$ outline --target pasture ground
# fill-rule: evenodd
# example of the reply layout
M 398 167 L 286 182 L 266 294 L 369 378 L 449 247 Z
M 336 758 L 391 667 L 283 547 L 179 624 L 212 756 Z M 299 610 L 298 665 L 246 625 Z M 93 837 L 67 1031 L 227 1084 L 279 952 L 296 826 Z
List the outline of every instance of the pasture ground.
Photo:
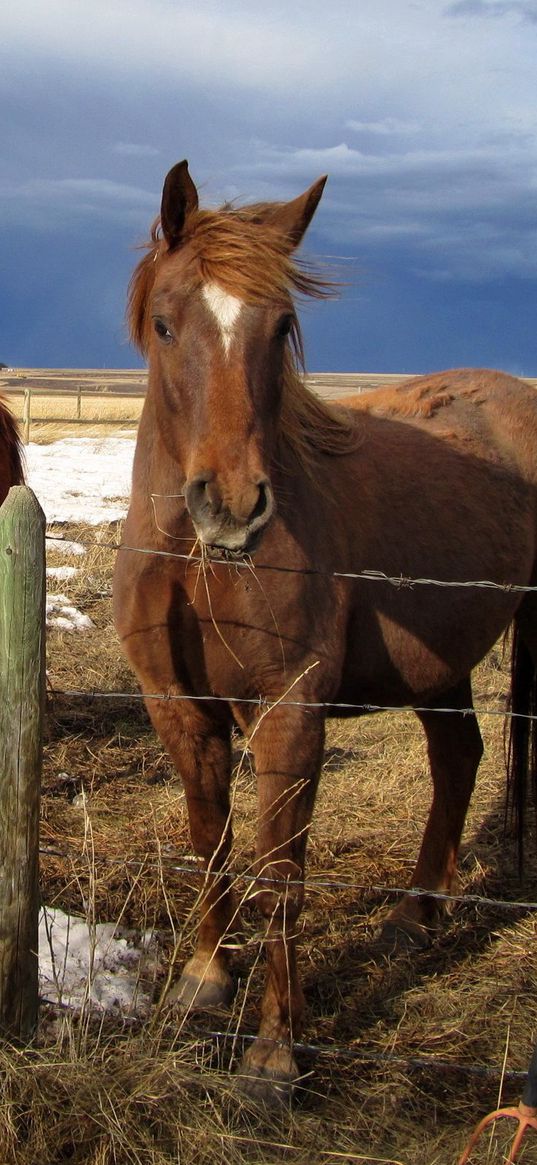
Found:
M 400 713 L 330 724 L 324 773 L 309 847 L 308 882 L 300 961 L 308 1008 L 305 1041 L 321 1050 L 298 1054 L 308 1091 L 292 1113 L 265 1117 L 237 1102 L 228 1072 L 240 1056 L 241 1042 L 202 1035 L 210 1029 L 245 1034 L 255 1031 L 262 976 L 259 921 L 249 906 L 244 911 L 244 944 L 238 954 L 239 989 L 233 1014 L 178 1021 L 155 1010 L 150 1020 L 71 1015 L 44 1007 L 35 1047 L 1 1051 L 0 1160 L 7 1165 L 55 1165 L 67 1161 L 91 1165 L 214 1165 L 247 1165 L 382 1162 L 404 1165 L 453 1165 L 475 1121 L 499 1102 L 517 1101 L 523 1082 L 500 1072 L 525 1071 L 537 1032 L 534 912 L 470 903 L 456 905 L 429 951 L 390 959 L 374 957 L 374 930 L 393 897 L 379 887 L 404 887 L 416 857 L 430 794 L 421 730 L 410 714 Z M 51 630 L 48 641 L 48 719 L 42 809 L 42 883 L 43 901 L 97 920 L 116 920 L 138 932 L 153 926 L 160 944 L 154 996 L 164 983 L 168 958 L 183 962 L 190 950 L 197 877 L 175 870 L 191 852 L 182 791 L 137 699 L 126 694 L 114 700 L 59 694 L 77 691 L 136 691 L 112 630 L 110 594 L 116 527 L 64 529 L 60 533 L 92 544 L 81 575 L 64 587 L 97 627 L 83 636 Z M 501 717 L 481 717 L 486 752 L 465 834 L 460 866 L 460 891 L 495 898 L 537 900 L 537 867 L 534 839 L 528 844 L 526 881 L 518 883 L 514 842 L 504 835 L 504 767 Z M 236 741 L 234 869 L 247 872 L 253 853 L 254 778 L 242 739 Z M 498 645 L 477 674 L 477 699 L 483 708 L 503 708 L 507 683 L 507 664 Z M 505 1161 L 508 1127 L 504 1121 L 496 1138 L 472 1158 L 474 1164 Z M 527 1164 L 537 1161 L 536 1135 L 519 1159 Z

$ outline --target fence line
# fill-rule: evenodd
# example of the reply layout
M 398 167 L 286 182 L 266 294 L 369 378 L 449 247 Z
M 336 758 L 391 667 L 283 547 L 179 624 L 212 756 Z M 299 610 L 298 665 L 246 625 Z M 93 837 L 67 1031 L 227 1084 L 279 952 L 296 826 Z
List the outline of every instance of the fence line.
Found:
M 496 1067 L 489 1065 L 467 1065 L 434 1057 L 420 1057 L 416 1056 L 402 1057 L 392 1053 L 372 1053 L 346 1045 L 329 1045 L 325 1047 L 307 1042 L 293 1041 L 293 1049 L 300 1053 L 317 1057 L 334 1055 L 355 1061 L 405 1067 L 417 1070 L 458 1071 L 477 1077 L 496 1077 L 509 1078 L 513 1080 L 527 1080 L 527 1071 L 505 1070 L 501 1064 Z M 238 1034 L 231 1031 L 206 1030 L 194 1028 L 194 1033 L 201 1038 L 219 1039 L 236 1044 L 245 1043 L 253 1043 L 257 1037 L 248 1033 Z M 265 1041 L 279 1047 L 283 1043 L 270 1037 L 263 1037 Z
M 140 416 L 130 418 L 87 418 L 82 416 L 82 398 L 91 399 L 99 397 L 105 400 L 120 399 L 125 401 L 146 399 L 147 388 L 129 388 L 124 391 L 102 387 L 102 381 L 130 378 L 129 373 L 123 370 L 103 370 L 101 374 L 97 373 L 90 379 L 101 381 L 101 385 L 86 383 L 62 387 L 57 376 L 44 376 L 49 385 L 25 385 L 26 374 L 19 376 L 20 384 L 3 384 L 3 390 L 10 396 L 23 398 L 22 423 L 24 444 L 29 444 L 32 422 L 41 426 L 49 424 L 104 425 L 116 425 L 137 424 Z M 364 391 L 409 379 L 409 374 L 364 374 L 358 373 L 336 374 L 311 373 L 305 375 L 304 380 L 311 389 L 320 391 L 321 395 L 328 399 Z M 51 397 L 76 398 L 76 415 L 71 417 L 59 416 L 32 417 L 31 402 L 33 397 Z M 130 375 L 139 380 L 144 377 L 147 382 L 147 373 L 133 371 Z M 80 369 L 78 375 L 74 374 L 72 378 L 75 382 L 80 375 Z M 32 377 L 37 380 L 40 374 L 33 372 Z
M 432 890 L 417 886 L 408 887 L 386 886 L 373 883 L 364 883 L 352 880 L 306 878 L 302 881 L 295 879 L 285 879 L 285 887 L 303 887 L 309 891 L 322 890 L 336 891 L 344 890 L 378 894 L 388 897 L 420 897 L 424 895 L 439 902 L 496 908 L 509 911 L 537 911 L 537 902 L 499 899 L 477 894 L 454 894 Z M 201 868 L 202 859 L 185 853 L 177 858 L 160 853 L 158 863 L 147 862 L 147 858 L 124 858 L 123 865 L 146 871 L 151 869 L 159 870 L 162 865 L 171 872 L 183 874 L 205 881 L 218 880 L 225 876 L 236 882 L 282 887 L 282 881 L 262 875 L 250 874 L 245 871 L 235 871 L 228 867 L 217 870 Z M 69 849 L 62 850 L 57 847 L 43 845 L 39 851 L 42 857 L 54 857 L 64 861 L 73 860 L 73 856 L 81 857 Z M 98 860 L 105 865 L 116 866 L 119 858 L 102 855 Z
M 137 425 L 140 415 L 124 418 L 106 417 L 82 417 L 82 400 L 85 398 L 89 400 L 122 400 L 126 401 L 144 399 L 147 392 L 143 389 L 122 392 L 117 390 L 103 390 L 81 386 L 74 388 L 21 386 L 14 388 L 7 386 L 7 395 L 13 397 L 22 397 L 23 402 L 21 423 L 24 443 L 29 444 L 32 424 L 42 426 L 49 424 L 92 425 L 116 425 L 123 428 L 127 425 Z M 34 397 L 51 397 L 74 398 L 76 402 L 76 411 L 74 416 L 59 415 L 38 417 L 32 416 L 31 402 Z
M 351 581 L 386 583 L 397 589 L 411 589 L 415 586 L 433 586 L 450 589 L 484 589 L 523 594 L 537 593 L 537 586 L 513 583 L 500 583 L 490 580 L 442 580 L 409 576 L 391 576 L 382 571 L 368 569 L 361 572 L 330 571 L 312 567 L 307 568 L 289 567 L 243 559 L 210 558 L 205 555 L 197 555 L 151 548 L 137 547 L 117 542 L 102 542 L 60 537 L 51 533 L 46 533 L 47 540 L 69 544 L 75 542 L 85 548 L 108 549 L 178 559 L 194 565 L 205 565 L 212 569 L 225 566 L 229 569 L 261 571 L 309 576 L 319 576 L 325 578 L 339 578 Z M 185 537 L 185 541 L 193 540 Z
M 507 719 L 537 720 L 537 714 L 515 713 L 509 709 L 472 707 L 463 708 L 436 707 L 428 705 L 380 705 L 365 703 L 287 700 L 279 697 L 271 701 L 264 697 L 225 696 L 208 694 L 170 693 L 143 693 L 139 691 L 101 691 L 93 689 L 58 689 L 49 687 L 51 696 L 91 700 L 105 699 L 116 700 L 156 700 L 168 702 L 180 701 L 237 703 L 254 706 L 267 712 L 276 707 L 297 707 L 311 709 L 321 709 L 368 714 L 383 712 L 407 714 L 412 713 L 428 713 L 469 716 L 485 715 Z
M 495 1066 L 488 1064 L 467 1064 L 438 1057 L 410 1056 L 399 1056 L 394 1053 L 376 1053 L 348 1045 L 329 1044 L 324 1046 L 310 1042 L 293 1040 L 292 1049 L 301 1055 L 313 1058 L 326 1057 L 336 1057 L 350 1061 L 389 1067 L 394 1066 L 418 1071 L 457 1072 L 476 1078 L 489 1078 L 525 1082 L 528 1076 L 527 1071 L 506 1068 L 503 1064 Z M 255 1034 L 201 1028 L 196 1025 L 190 1025 L 184 1034 L 188 1038 L 191 1034 L 197 1042 L 207 1041 L 232 1043 L 235 1050 L 238 1046 L 252 1044 L 257 1038 Z M 72 1011 L 71 1005 L 43 996 L 41 1001 L 48 1007 L 62 1014 Z M 121 1022 L 124 1026 L 132 1028 L 144 1024 L 140 1018 L 122 1015 Z M 270 1036 L 263 1036 L 264 1043 L 282 1047 L 286 1045 Z M 245 1138 L 249 1143 L 258 1145 L 258 1139 Z M 300 1079 L 296 1085 L 300 1091 Z M 285 1145 L 286 1150 L 293 1146 Z

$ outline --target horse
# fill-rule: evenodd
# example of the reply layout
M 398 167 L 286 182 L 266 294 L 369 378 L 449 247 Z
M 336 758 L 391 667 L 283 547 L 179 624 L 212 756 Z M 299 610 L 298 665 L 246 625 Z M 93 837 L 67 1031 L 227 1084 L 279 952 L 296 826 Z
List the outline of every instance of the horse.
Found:
M 5 399 L 0 394 L 0 505 L 4 502 L 10 488 L 15 485 L 24 484 L 24 471 L 22 443 L 17 423 Z
M 264 1104 L 290 1100 L 299 1077 L 293 1047 L 303 1027 L 304 1001 L 297 968 L 296 933 L 303 897 L 305 851 L 323 755 L 327 716 L 360 715 L 372 706 L 413 706 L 425 732 L 433 787 L 432 805 L 410 887 L 384 922 L 384 938 L 419 945 L 434 932 L 441 894 L 452 889 L 461 834 L 483 747 L 472 703 L 471 671 L 510 625 L 514 625 L 512 712 L 534 709 L 537 686 L 537 519 L 537 401 L 533 388 L 498 371 L 460 369 L 406 380 L 399 385 L 327 403 L 304 384 L 301 337 L 295 299 L 333 294 L 333 288 L 294 255 L 319 203 L 326 177 L 289 202 L 202 208 L 185 160 L 171 169 L 164 182 L 160 213 L 131 281 L 127 311 L 131 336 L 148 361 L 148 387 L 137 438 L 130 505 L 115 569 L 114 602 L 118 636 L 140 683 L 151 721 L 183 780 L 193 846 L 205 875 L 196 948 L 169 994 L 176 1009 L 228 1007 L 234 993 L 230 951 L 238 925 L 229 860 L 232 841 L 230 790 L 232 728 L 248 736 L 256 768 L 258 799 L 256 859 L 251 895 L 266 924 L 266 977 L 259 1028 L 239 1067 L 243 1090 Z M 513 745 L 515 769 L 527 771 L 536 723 L 523 715 Z M 418 576 L 454 584 L 485 579 L 496 586 L 393 586 L 393 580 Z

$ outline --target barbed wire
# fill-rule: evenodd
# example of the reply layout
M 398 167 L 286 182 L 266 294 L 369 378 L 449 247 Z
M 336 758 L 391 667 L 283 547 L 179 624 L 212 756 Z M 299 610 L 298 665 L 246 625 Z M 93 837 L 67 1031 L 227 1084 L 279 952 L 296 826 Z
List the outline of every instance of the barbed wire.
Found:
M 209 564 L 212 569 L 220 567 L 238 570 L 259 571 L 343 579 L 351 581 L 386 583 L 398 589 L 411 589 L 415 586 L 431 586 L 450 589 L 488 589 L 507 593 L 524 594 L 537 593 L 537 586 L 509 582 L 501 583 L 491 580 L 442 580 L 431 578 L 402 575 L 390 575 L 382 571 L 367 569 L 360 572 L 342 571 L 331 571 L 315 567 L 294 567 L 248 560 L 227 560 L 167 550 L 131 546 L 124 543 L 81 540 L 77 538 L 66 538 L 47 533 L 46 538 L 54 542 L 76 543 L 86 548 L 111 549 L 127 552 L 176 559 L 194 564 Z
M 262 697 L 241 698 L 226 696 L 135 692 L 66 690 L 50 689 L 53 697 L 122 700 L 144 700 L 220 702 L 254 705 L 265 711 L 275 706 L 285 706 L 348 712 L 433 713 L 468 716 L 479 715 L 516 717 L 532 721 L 537 719 L 536 715 L 515 713 L 500 708 L 434 708 L 418 705 L 399 706 L 329 701 L 303 701 L 283 699 L 272 702 Z M 537 586 L 479 580 L 463 581 L 389 575 L 382 571 L 365 570 L 361 572 L 326 571 L 315 568 L 295 568 L 269 564 L 210 559 L 211 568 L 262 570 L 290 574 L 312 575 L 387 584 L 398 589 L 427 586 L 455 589 L 476 588 L 523 594 L 537 592 Z M 443 902 L 512 911 L 537 912 L 537 902 L 499 899 L 479 894 L 450 894 L 418 887 L 386 886 L 343 879 L 310 878 L 302 883 L 298 880 L 286 880 L 285 886 L 303 886 L 309 891 L 347 891 L 381 895 L 385 897 L 423 896 Z M 377 1054 L 344 1045 L 322 1046 L 310 1043 L 294 1043 L 296 1051 L 315 1057 L 333 1056 L 359 1062 L 398 1066 L 416 1070 L 454 1071 L 477 1077 L 500 1076 L 503 1070 L 489 1065 L 468 1065 L 432 1057 L 400 1057 L 391 1053 Z M 183 855 L 178 859 L 161 853 L 158 861 L 171 872 L 205 880 L 227 878 L 257 885 L 277 885 L 281 892 L 282 881 L 259 875 L 231 871 L 204 870 L 195 855 Z M 205 557 L 177 552 L 136 547 L 116 542 L 92 542 L 75 539 L 86 548 L 110 549 L 176 559 L 190 563 L 206 563 Z M 255 1040 L 255 1036 L 219 1031 L 201 1031 L 197 1034 L 204 1038 L 246 1043 Z M 73 852 L 44 846 L 40 848 L 40 855 L 73 861 Z M 148 869 L 147 859 L 127 859 L 122 864 Z M 526 1072 L 509 1071 L 502 1073 L 511 1079 L 526 1079 Z M 72 540 L 47 533 L 47 537 L 57 542 Z M 112 865 L 117 863 L 117 858 L 105 857 L 98 859 Z
M 508 1069 L 503 1065 L 469 1064 L 433 1056 L 401 1055 L 394 1053 L 378 1053 L 349 1045 L 331 1044 L 324 1045 L 294 1040 L 291 1049 L 300 1055 L 314 1058 L 335 1057 L 349 1061 L 388 1067 L 396 1067 L 416 1071 L 457 1072 L 476 1078 L 499 1078 L 526 1082 L 528 1071 Z M 235 1050 L 254 1043 L 258 1035 L 230 1030 L 206 1029 L 190 1023 L 188 1029 L 180 1028 L 186 1043 L 192 1040 L 231 1043 Z M 52 1010 L 64 1014 L 76 1011 L 73 1005 L 41 994 L 41 1003 Z M 141 1026 L 145 1021 L 137 1016 L 121 1015 L 121 1023 L 130 1028 Z M 263 1036 L 263 1043 L 288 1049 L 288 1044 L 268 1036 Z M 300 1090 L 300 1077 L 296 1084 Z
M 327 890 L 332 891 L 348 891 L 379 895 L 386 897 L 426 897 L 445 903 L 519 911 L 537 912 L 537 902 L 493 898 L 475 893 L 454 894 L 415 886 L 409 887 L 389 886 L 346 879 L 331 879 L 307 877 L 303 880 L 270 878 L 266 875 L 237 871 L 227 866 L 219 870 L 202 868 L 201 859 L 189 854 L 174 856 L 160 852 L 157 862 L 148 861 L 146 855 L 142 858 L 121 857 L 122 866 L 134 867 L 138 870 L 159 870 L 161 865 L 173 873 L 179 873 L 206 881 L 217 881 L 226 878 L 236 882 L 244 882 L 257 885 L 275 886 L 280 890 L 295 887 L 304 888 L 309 891 Z M 83 855 L 70 849 L 61 849 L 54 845 L 42 845 L 38 851 L 42 857 L 53 857 L 70 862 L 75 858 L 83 860 Z M 100 855 L 98 860 L 105 865 L 115 866 L 120 858 Z
M 418 1070 L 453 1071 L 461 1072 L 474 1077 L 497 1077 L 527 1080 L 527 1071 L 515 1070 L 504 1070 L 503 1066 L 463 1064 L 459 1062 L 434 1057 L 400 1056 L 394 1053 L 376 1053 L 346 1045 L 330 1045 L 324 1046 L 308 1042 L 293 1041 L 292 1049 L 300 1054 L 316 1057 L 331 1056 L 356 1061 Z M 194 1029 L 194 1033 L 200 1038 L 216 1039 L 237 1044 L 251 1044 L 257 1039 L 257 1035 L 214 1030 Z M 287 1047 L 283 1042 L 264 1036 L 262 1041 L 277 1046 Z
M 280 698 L 269 700 L 263 696 L 251 697 L 206 694 L 170 693 L 144 693 L 133 691 L 108 691 L 92 689 L 57 689 L 49 687 L 50 696 L 73 699 L 96 700 L 133 700 L 142 701 L 151 700 L 169 702 L 190 702 L 240 704 L 258 707 L 262 711 L 266 713 L 275 708 L 287 707 L 372 714 L 379 712 L 408 714 L 427 713 L 468 716 L 488 716 L 531 721 L 537 720 L 537 714 L 512 712 L 510 709 L 473 707 L 461 708 L 439 707 L 428 705 L 390 705 L 329 701 L 303 701 Z

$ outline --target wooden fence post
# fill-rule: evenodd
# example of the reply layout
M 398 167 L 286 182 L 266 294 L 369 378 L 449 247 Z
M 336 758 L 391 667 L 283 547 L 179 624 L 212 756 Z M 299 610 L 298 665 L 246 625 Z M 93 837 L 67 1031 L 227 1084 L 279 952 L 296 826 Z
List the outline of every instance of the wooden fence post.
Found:
M 14 486 L 0 508 L 0 1036 L 25 1043 L 34 1035 L 38 1016 L 39 812 L 45 679 L 45 516 L 33 492 L 27 486 Z
M 23 418 L 22 417 L 23 425 L 23 439 L 25 444 L 28 444 L 30 440 L 31 412 L 31 389 L 27 388 L 24 391 Z

